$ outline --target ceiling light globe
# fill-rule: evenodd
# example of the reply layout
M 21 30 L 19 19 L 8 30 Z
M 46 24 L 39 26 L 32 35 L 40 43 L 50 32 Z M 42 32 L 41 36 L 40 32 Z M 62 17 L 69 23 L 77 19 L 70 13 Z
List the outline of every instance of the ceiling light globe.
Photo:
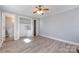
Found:
M 44 12 L 42 11 L 37 11 L 37 14 L 42 14 Z

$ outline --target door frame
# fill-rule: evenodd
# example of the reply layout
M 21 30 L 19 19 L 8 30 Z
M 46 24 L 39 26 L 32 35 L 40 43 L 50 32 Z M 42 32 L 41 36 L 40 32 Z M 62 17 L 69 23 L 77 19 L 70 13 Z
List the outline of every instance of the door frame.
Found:
M 34 35 L 35 37 L 37 35 L 36 30 L 37 32 L 36 25 L 36 20 L 34 20 Z
M 18 35 L 20 39 L 20 20 L 21 17 L 24 18 L 31 20 L 31 30 L 32 34 L 31 37 L 35 36 L 33 35 L 34 33 L 34 26 L 33 19 L 30 17 L 22 16 L 18 16 L 18 21 L 19 21 L 18 25 L 19 23 L 18 29 L 19 27 L 18 33 L 19 35 Z
M 14 14 L 8 13 L 7 12 L 2 12 L 2 41 L 4 42 L 5 41 L 5 17 L 6 15 L 14 17 L 14 21 L 16 17 L 15 16 Z M 16 27 L 14 26 L 13 28 Z M 15 21 L 14 24 L 15 24 Z M 14 33 L 13 34 L 14 34 Z M 14 35 L 13 35 L 14 36 Z M 13 37 L 14 38 L 14 37 Z

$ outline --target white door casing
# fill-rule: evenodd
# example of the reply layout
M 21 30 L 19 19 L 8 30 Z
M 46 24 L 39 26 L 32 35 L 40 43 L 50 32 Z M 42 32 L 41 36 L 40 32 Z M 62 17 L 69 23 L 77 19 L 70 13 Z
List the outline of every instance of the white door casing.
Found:
M 17 18 L 15 18 L 14 27 L 14 40 L 18 40 L 20 38 L 19 35 L 19 20 L 18 16 L 14 16 Z
M 2 12 L 2 41 L 6 40 L 5 39 L 5 13 Z
M 3 41 L 2 38 L 3 40 L 2 35 L 2 12 L 0 10 L 0 49 L 2 46 Z

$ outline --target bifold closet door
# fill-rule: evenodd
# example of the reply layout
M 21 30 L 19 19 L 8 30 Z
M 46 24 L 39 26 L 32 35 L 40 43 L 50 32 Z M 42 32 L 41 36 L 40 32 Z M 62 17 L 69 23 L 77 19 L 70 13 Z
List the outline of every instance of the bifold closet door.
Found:
M 33 26 L 34 22 L 33 24 L 33 19 L 27 17 L 19 16 L 19 36 L 22 37 L 33 37 Z

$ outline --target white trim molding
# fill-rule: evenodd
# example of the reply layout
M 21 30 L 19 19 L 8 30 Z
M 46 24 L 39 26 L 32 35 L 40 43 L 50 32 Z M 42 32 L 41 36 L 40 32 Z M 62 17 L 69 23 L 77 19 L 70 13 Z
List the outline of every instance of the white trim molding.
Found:
M 40 36 L 48 38 L 59 41 L 64 42 L 70 44 L 76 45 L 79 46 L 79 43 L 77 43 L 70 41 L 65 40 L 53 37 L 44 35 L 40 35 Z

